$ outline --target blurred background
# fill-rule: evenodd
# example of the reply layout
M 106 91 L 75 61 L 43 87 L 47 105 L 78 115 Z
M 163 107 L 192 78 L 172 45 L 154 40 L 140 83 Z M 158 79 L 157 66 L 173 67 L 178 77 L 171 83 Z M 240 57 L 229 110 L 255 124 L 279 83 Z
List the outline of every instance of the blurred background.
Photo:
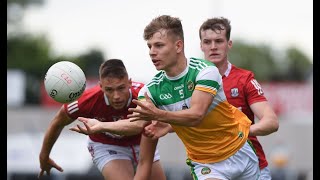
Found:
M 79 65 L 85 72 L 87 79 L 87 89 L 98 82 L 98 68 L 103 61 L 110 58 L 119 58 L 123 60 L 132 79 L 136 81 L 147 82 L 156 72 L 148 55 L 148 49 L 143 38 L 144 27 L 156 16 L 166 14 L 179 17 L 184 27 L 186 52 L 188 57 L 202 57 L 198 32 L 200 26 L 208 17 L 223 16 L 231 20 L 233 46 L 229 58 L 231 62 L 240 67 L 253 71 L 261 84 L 266 96 L 279 117 L 280 125 L 278 132 L 264 137 L 258 137 L 264 149 L 273 174 L 284 171 L 290 180 L 313 180 L 313 1 L 284 0 L 280 1 L 275 0 L 263 1 L 246 0 L 240 1 L 204 0 L 200 1 L 164 0 L 160 1 L 144 0 L 131 1 L 127 0 L 118 1 L 114 0 L 103 1 L 97 0 L 7 0 L 7 180 L 19 180 L 36 179 L 40 169 L 38 157 L 43 139 L 44 133 L 61 104 L 55 102 L 45 93 L 43 82 L 46 71 L 54 63 L 62 60 L 71 61 Z M 51 176 L 43 179 L 61 180 L 82 179 L 104 179 L 93 165 L 86 147 L 86 136 L 69 131 L 66 126 L 51 152 L 51 157 L 64 168 L 63 174 L 53 169 Z M 168 180 L 184 180 L 191 179 L 188 167 L 185 163 L 185 152 L 182 144 L 175 134 L 170 134 L 160 139 L 159 145 L 161 158 Z

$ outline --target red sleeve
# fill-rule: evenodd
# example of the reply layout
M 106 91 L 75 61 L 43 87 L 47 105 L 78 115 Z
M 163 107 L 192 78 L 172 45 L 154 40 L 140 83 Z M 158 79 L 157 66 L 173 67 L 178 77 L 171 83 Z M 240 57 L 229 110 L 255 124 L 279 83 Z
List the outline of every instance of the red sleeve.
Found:
M 89 103 L 84 103 L 84 101 L 81 101 L 83 100 L 79 98 L 79 99 L 73 102 L 68 104 L 64 104 L 64 107 L 65 111 L 70 118 L 75 119 L 76 119 L 81 116 L 83 117 L 87 117 L 86 116 L 83 112 L 82 114 L 83 110 L 84 109 L 88 108 L 85 106 Z
M 258 82 L 254 77 L 254 74 L 251 72 L 248 77 L 246 83 L 245 88 L 244 88 L 248 104 L 250 105 L 256 102 L 267 101 L 266 96 L 265 98 L 264 93 L 261 86 Z
M 139 92 L 144 85 L 144 83 L 136 82 L 132 82 L 132 86 L 131 89 L 133 96 L 134 99 L 137 99 Z

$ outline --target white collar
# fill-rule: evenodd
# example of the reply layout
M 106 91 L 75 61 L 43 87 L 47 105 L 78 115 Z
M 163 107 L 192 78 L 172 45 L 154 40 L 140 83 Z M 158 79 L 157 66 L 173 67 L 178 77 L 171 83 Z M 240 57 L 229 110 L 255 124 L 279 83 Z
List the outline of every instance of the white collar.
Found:
M 230 73 L 232 65 L 228 60 L 228 65 L 227 69 L 224 74 L 224 76 L 226 76 L 227 77 Z

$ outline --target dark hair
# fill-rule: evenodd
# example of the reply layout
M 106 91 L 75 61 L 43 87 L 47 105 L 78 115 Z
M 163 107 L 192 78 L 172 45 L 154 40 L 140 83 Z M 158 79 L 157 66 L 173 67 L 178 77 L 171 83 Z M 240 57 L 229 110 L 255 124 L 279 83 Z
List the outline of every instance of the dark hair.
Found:
M 118 59 L 111 59 L 104 61 L 100 66 L 99 71 L 99 75 L 100 79 L 102 79 L 108 77 L 113 78 L 117 78 L 121 79 L 127 76 L 128 76 L 128 74 L 126 70 L 126 68 L 122 60 Z
M 230 22 L 227 18 L 221 17 L 217 17 L 215 18 L 207 19 L 201 26 L 199 30 L 199 36 L 201 40 L 201 31 L 204 31 L 210 29 L 213 31 L 215 31 L 217 33 L 222 31 L 220 30 L 226 30 L 226 37 L 229 42 L 231 31 L 231 27 Z
M 166 30 L 166 31 L 168 35 L 172 35 L 184 41 L 183 29 L 182 26 L 181 21 L 179 18 L 168 16 L 170 15 L 163 15 L 155 18 L 145 27 L 143 36 L 145 41 L 151 38 L 155 33 L 160 31 L 161 30 Z

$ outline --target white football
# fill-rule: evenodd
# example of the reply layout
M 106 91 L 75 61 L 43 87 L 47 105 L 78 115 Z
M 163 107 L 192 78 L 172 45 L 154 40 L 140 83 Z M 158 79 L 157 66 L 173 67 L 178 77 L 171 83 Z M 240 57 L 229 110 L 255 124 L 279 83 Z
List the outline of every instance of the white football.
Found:
M 45 89 L 48 95 L 53 99 L 58 102 L 63 103 L 67 103 L 72 102 L 76 100 L 81 96 L 84 91 L 86 87 L 86 78 L 84 73 L 81 68 L 77 65 L 71 62 L 67 61 L 61 61 L 52 65 L 47 71 L 44 79 L 44 83 Z

